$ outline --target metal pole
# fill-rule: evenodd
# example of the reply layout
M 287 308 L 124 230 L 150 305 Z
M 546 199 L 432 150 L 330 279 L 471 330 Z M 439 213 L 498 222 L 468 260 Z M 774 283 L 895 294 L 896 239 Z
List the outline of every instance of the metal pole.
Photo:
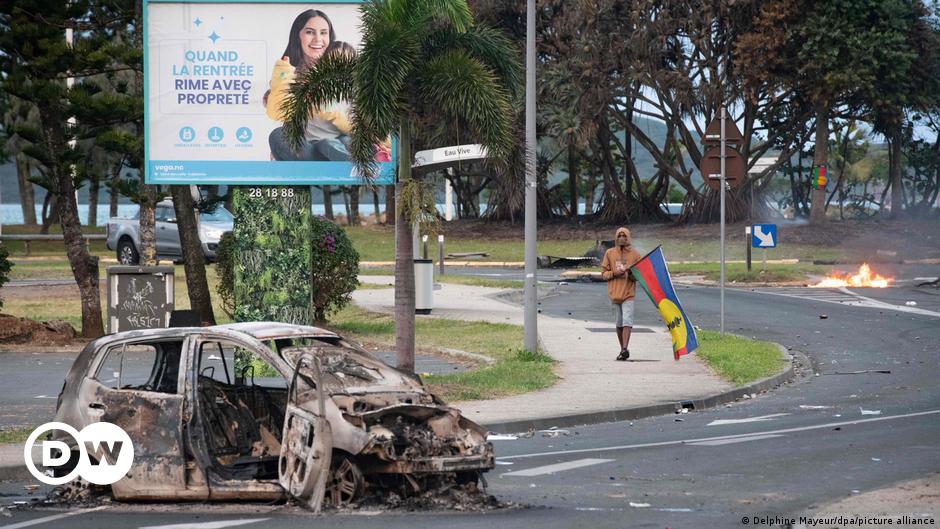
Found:
M 752 227 L 748 225 L 745 229 L 746 257 L 746 268 L 747 272 L 750 272 L 752 268 L 752 246 L 751 242 L 752 236 Z
M 445 266 L 444 262 L 445 258 L 444 245 L 444 235 L 438 235 L 439 251 L 439 259 L 440 275 L 445 275 Z
M 537 264 L 536 235 L 537 231 L 536 220 L 537 197 L 536 162 L 536 97 L 535 88 L 536 76 L 535 37 L 536 25 L 535 21 L 536 5 L 535 0 L 527 0 L 526 61 L 526 176 L 525 203 L 525 255 L 524 312 L 524 348 L 534 353 L 538 348 L 537 319 Z
M 720 160 L 720 336 L 723 337 L 725 328 L 725 197 L 726 175 L 726 114 L 723 104 L 720 109 L 720 151 L 721 155 Z

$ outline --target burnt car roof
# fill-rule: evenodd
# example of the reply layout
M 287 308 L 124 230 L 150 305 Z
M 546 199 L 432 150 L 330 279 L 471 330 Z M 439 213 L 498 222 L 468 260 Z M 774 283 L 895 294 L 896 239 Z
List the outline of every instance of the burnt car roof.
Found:
M 177 327 L 126 331 L 105 336 L 101 339 L 108 341 L 125 338 L 148 337 L 156 338 L 182 336 L 190 334 L 210 334 L 214 331 L 232 331 L 245 334 L 260 341 L 264 341 L 272 339 L 305 336 L 332 338 L 338 338 L 337 334 L 327 330 L 313 326 L 297 325 L 278 322 L 245 322 L 203 327 Z

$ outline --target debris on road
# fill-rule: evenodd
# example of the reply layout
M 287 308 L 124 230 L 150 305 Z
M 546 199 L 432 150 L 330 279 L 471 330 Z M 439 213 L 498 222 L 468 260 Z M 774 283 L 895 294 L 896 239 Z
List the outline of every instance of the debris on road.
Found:
M 881 415 L 881 410 L 866 410 L 860 407 L 859 410 L 860 408 L 861 415 Z
M 489 432 L 486 437 L 487 441 L 504 440 L 517 440 L 518 436 L 510 434 L 501 434 Z
M 542 434 L 542 437 L 549 437 L 570 436 L 570 430 L 560 429 L 554 426 L 546 430 L 540 430 L 536 433 Z
M 891 370 L 883 369 L 869 369 L 867 370 L 845 371 L 840 371 L 825 373 L 821 373 L 824 375 L 848 375 L 871 374 L 891 374 Z
M 800 410 L 801 409 L 815 410 L 830 409 L 834 407 L 832 406 L 818 405 L 799 405 Z
M 647 503 L 643 503 L 629 502 L 629 506 L 635 508 L 647 508 L 651 506 L 651 504 Z

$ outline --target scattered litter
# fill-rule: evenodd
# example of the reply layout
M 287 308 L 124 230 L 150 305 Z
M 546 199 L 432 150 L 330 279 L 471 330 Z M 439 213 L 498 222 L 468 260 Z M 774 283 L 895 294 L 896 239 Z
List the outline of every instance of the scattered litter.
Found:
M 679 411 L 680 414 L 685 414 L 689 412 L 688 408 L 681 408 Z
M 876 458 L 872 457 L 871 460 L 876 462 L 880 462 L 881 460 L 880 458 Z
M 860 407 L 859 408 L 862 415 L 881 415 L 881 410 L 866 410 Z
M 656 508 L 651 510 L 665 512 L 682 513 L 693 512 L 693 509 L 687 508 Z
M 819 319 L 824 319 L 822 320 L 828 319 L 828 315 L 826 314 L 820 314 L 819 317 Z
M 533 483 L 532 482 L 529 486 L 529 488 L 537 488 L 537 485 Z
M 684 422 L 684 419 L 680 418 L 676 418 L 675 421 L 676 422 Z
M 834 414 L 833 417 L 838 418 L 842 417 L 841 416 L 841 414 Z
M 908 301 L 904 304 L 907 306 L 911 306 L 912 307 L 917 305 L 918 304 L 914 301 Z
M 647 508 L 651 506 L 651 504 L 647 503 L 641 503 L 629 502 L 629 506 L 635 508 Z
M 851 492 L 853 494 L 860 494 L 860 490 L 854 489 L 852 489 Z
M 14 516 L 9 511 L 9 510 L 4 507 L 0 507 L 0 514 L 4 517 L 9 517 L 7 518 Z
M 570 434 L 569 430 L 559 429 L 554 426 L 546 430 L 539 430 L 537 433 L 541 434 L 544 437 L 548 437 L 569 436 Z
M 510 434 L 487 433 L 487 441 L 502 440 L 517 440 L 518 436 Z
M 835 431 L 840 431 L 843 429 L 840 427 L 836 427 L 832 429 Z
M 800 405 L 799 408 L 802 409 L 818 410 L 825 409 L 830 409 L 834 406 L 816 405 Z
M 39 486 L 34 484 L 29 484 L 31 485 L 26 485 L 25 484 L 24 489 L 31 492 L 36 490 L 40 487 Z

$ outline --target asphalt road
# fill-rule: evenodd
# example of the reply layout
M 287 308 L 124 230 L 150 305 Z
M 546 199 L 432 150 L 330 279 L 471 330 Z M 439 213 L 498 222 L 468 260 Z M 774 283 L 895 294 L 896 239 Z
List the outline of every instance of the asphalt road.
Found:
M 182 511 L 154 506 L 110 507 L 94 512 L 35 510 L 0 519 L 0 524 L 37 522 L 33 527 L 155 527 L 186 523 L 195 529 L 234 526 L 275 528 L 304 526 L 410 528 L 417 524 L 459 527 L 743 527 L 743 517 L 795 514 L 841 498 L 940 470 L 940 320 L 940 292 L 906 285 L 883 290 L 729 289 L 726 294 L 726 331 L 778 342 L 808 361 L 799 379 L 770 393 L 720 408 L 630 422 L 597 425 L 497 442 L 498 467 L 488 475 L 489 491 L 501 500 L 525 506 L 484 513 L 361 513 L 312 517 L 293 508 L 259 506 L 187 507 Z M 544 314 L 605 321 L 609 315 L 603 284 L 565 284 L 540 303 Z M 678 293 L 691 320 L 700 328 L 718 328 L 718 290 L 705 287 L 679 287 Z M 642 299 L 638 301 L 638 324 L 661 325 L 658 314 Z M 884 369 L 891 373 L 837 374 Z M 64 520 L 42 518 L 66 513 Z

